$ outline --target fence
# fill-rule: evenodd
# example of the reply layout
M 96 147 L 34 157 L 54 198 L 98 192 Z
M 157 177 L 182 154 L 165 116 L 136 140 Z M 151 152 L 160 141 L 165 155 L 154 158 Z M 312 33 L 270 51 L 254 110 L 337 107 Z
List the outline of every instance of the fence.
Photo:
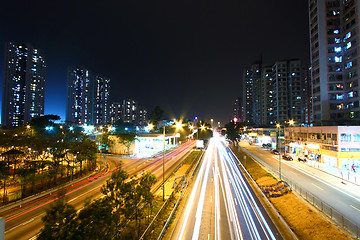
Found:
M 286 181 L 289 184 L 293 191 L 297 193 L 304 199 L 330 219 L 335 223 L 357 239 L 360 239 L 360 231 L 359 226 L 345 217 L 333 207 L 329 205 L 311 193 L 303 189 L 298 185 L 297 185 L 292 181 L 282 175 L 282 179 Z M 277 175 L 279 172 L 279 170 L 274 168 L 255 156 L 245 149 L 241 147 L 241 150 L 272 172 Z
M 292 190 L 299 194 L 299 195 L 313 206 L 320 211 L 338 225 L 353 236 L 354 237 L 358 239 L 360 238 L 359 226 L 354 223 L 345 217 L 331 206 L 324 202 L 320 199 L 311 193 L 303 189 L 290 180 L 286 178 L 282 178 L 291 186 Z

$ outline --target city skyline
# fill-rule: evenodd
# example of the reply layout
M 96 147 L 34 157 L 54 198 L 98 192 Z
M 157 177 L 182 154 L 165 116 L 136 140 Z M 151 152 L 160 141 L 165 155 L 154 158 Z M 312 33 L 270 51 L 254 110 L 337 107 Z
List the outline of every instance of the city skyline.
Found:
M 75 3 L 69 10 L 65 4 L 59 4 L 42 2 L 29 4 L 24 2 L 24 8 L 19 9 L 18 20 L 10 22 L 9 10 L 2 13 L 0 45 L 4 46 L 5 42 L 13 40 L 31 43 L 44 50 L 48 59 L 45 101 L 45 114 L 56 114 L 65 120 L 66 78 L 68 66 L 78 65 L 106 75 L 111 79 L 111 92 L 115 92 L 109 102 L 118 102 L 129 97 L 146 104 L 146 108 L 150 110 L 157 105 L 161 106 L 169 116 L 179 118 L 181 114 L 189 118 L 197 116 L 203 119 L 213 118 L 217 121 L 228 121 L 231 117 L 231 103 L 241 92 L 241 73 L 244 66 L 263 57 L 263 62 L 272 62 L 279 59 L 290 58 L 300 58 L 304 63 L 309 62 L 308 18 L 307 3 L 301 1 L 269 3 L 263 0 L 260 5 L 247 1 L 240 3 L 229 3 L 219 6 L 212 1 L 204 5 L 199 3 L 174 5 L 171 3 L 157 4 L 145 3 L 135 7 L 131 2 L 117 6 Z M 2 10 L 16 8 L 15 3 L 6 3 Z M 31 24 L 25 21 L 31 17 L 42 24 Z M 95 16 L 81 20 L 88 14 Z M 4 66 L 3 57 L 0 58 L 0 65 Z M 0 74 L 3 77 L 3 67 L 1 67 Z M 101 11 L 107 13 L 99 15 Z M 3 48 L 0 53 L 3 56 Z

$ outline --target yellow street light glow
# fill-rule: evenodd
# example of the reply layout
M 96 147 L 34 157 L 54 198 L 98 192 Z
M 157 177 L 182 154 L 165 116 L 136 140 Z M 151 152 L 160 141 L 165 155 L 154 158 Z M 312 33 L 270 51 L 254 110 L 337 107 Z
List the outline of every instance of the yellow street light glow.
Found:
M 280 128 L 281 125 L 280 124 L 276 124 L 276 127 L 279 128 Z
M 149 125 L 148 123 L 148 129 L 151 130 L 154 128 L 154 125 L 150 123 Z
M 203 125 L 202 124 L 200 128 L 202 129 L 200 130 L 205 130 L 205 126 Z
M 194 126 L 190 125 L 189 127 L 192 131 L 194 128 Z
M 175 122 L 175 126 L 177 130 L 178 130 L 182 129 L 182 121 L 180 120 L 181 121 Z
M 25 126 L 28 128 L 26 129 L 30 129 L 30 125 Z
M 294 120 L 290 120 L 288 121 L 289 125 L 294 125 Z

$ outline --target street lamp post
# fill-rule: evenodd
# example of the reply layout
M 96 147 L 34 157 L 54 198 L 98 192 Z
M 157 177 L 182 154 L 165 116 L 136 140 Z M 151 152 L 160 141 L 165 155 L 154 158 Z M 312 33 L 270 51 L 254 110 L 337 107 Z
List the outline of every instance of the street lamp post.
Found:
M 164 173 L 165 165 L 165 126 L 164 124 L 163 131 L 163 201 L 165 201 L 165 177 Z
M 282 179 L 281 176 L 281 141 L 279 137 L 280 137 L 280 129 L 281 125 L 279 124 L 276 125 L 278 132 L 277 130 L 278 135 L 277 133 L 277 139 L 279 146 L 279 176 L 280 180 Z
M 286 134 L 286 123 L 290 125 L 289 126 L 295 125 L 293 124 L 295 123 L 294 120 L 290 120 L 286 122 L 285 120 L 284 125 L 284 155 L 286 155 L 286 136 L 285 138 Z

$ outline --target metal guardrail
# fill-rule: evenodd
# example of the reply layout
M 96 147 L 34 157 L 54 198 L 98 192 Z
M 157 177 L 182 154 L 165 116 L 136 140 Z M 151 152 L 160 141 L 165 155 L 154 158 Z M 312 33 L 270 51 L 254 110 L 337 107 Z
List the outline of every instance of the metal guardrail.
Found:
M 241 167 L 243 172 L 246 173 L 247 177 L 251 180 L 258 189 L 258 190 L 263 197 L 263 198 L 271 208 L 280 221 L 281 221 L 288 231 L 293 238 L 293 239 L 297 240 L 298 239 L 294 232 L 291 229 L 287 223 L 279 213 L 273 205 L 261 190 L 257 183 L 256 182 L 251 176 L 250 174 L 245 167 L 237 157 L 233 151 L 229 148 L 228 148 L 234 158 L 237 160 L 239 167 Z
M 305 200 L 321 212 L 332 221 L 351 235 L 357 239 L 360 239 L 360 232 L 359 225 L 354 223 L 350 220 L 345 217 L 338 211 L 333 207 L 311 193 L 303 189 L 292 181 L 286 177 L 282 176 L 282 177 L 290 186 L 293 190 L 297 193 Z M 246 154 L 250 156 L 256 161 L 262 165 L 270 171 L 274 173 L 275 177 L 278 173 L 278 169 L 276 169 L 261 160 L 255 156 L 247 150 L 241 147 L 240 147 Z
M 158 240 L 162 239 L 169 224 L 173 216 L 179 205 L 183 195 L 185 191 L 186 191 L 190 181 L 192 178 L 194 174 L 197 169 L 198 166 L 201 161 L 202 158 L 206 150 L 204 150 L 198 160 L 197 163 L 185 184 L 185 186 L 182 192 L 173 209 L 162 230 L 160 234 L 157 239 Z M 186 175 L 188 172 L 189 171 L 186 171 Z M 172 231 L 171 236 L 173 233 Z
M 351 235 L 357 239 L 360 239 L 360 235 L 359 226 L 351 221 L 345 217 L 339 212 L 337 210 L 314 195 L 312 193 L 308 192 L 290 180 L 286 178 L 283 177 L 287 183 L 291 186 L 293 190 L 297 193 L 304 199 L 322 213 Z
M 173 192 L 169 198 L 165 201 L 156 215 L 152 220 L 146 229 L 143 233 L 141 237 L 139 238 L 140 240 L 144 239 L 144 238 L 153 225 L 155 221 L 159 215 L 168 204 L 169 200 L 170 199 L 171 199 L 174 192 Z M 169 223 L 173 215 L 174 211 L 175 211 L 186 188 L 187 184 L 189 180 L 186 183 L 183 191 L 175 206 L 173 211 L 172 211 L 170 216 L 165 224 L 161 233 L 159 236 L 160 239 L 164 233 L 164 231 Z M 154 192 L 155 192 L 162 186 L 161 184 L 155 188 Z M 184 164 L 179 164 L 179 166 L 173 171 L 176 171 Z M 166 180 L 172 175 L 170 174 L 171 175 L 167 176 Z M 188 173 L 188 169 L 185 174 L 186 176 Z M 188 157 L 190 153 L 185 156 L 186 157 Z M 195 161 L 198 156 L 199 155 L 197 155 L 194 161 Z M 200 158 L 198 159 L 201 159 L 201 155 Z M 191 166 L 193 163 L 192 161 Z M 179 184 L 182 183 L 181 181 Z

